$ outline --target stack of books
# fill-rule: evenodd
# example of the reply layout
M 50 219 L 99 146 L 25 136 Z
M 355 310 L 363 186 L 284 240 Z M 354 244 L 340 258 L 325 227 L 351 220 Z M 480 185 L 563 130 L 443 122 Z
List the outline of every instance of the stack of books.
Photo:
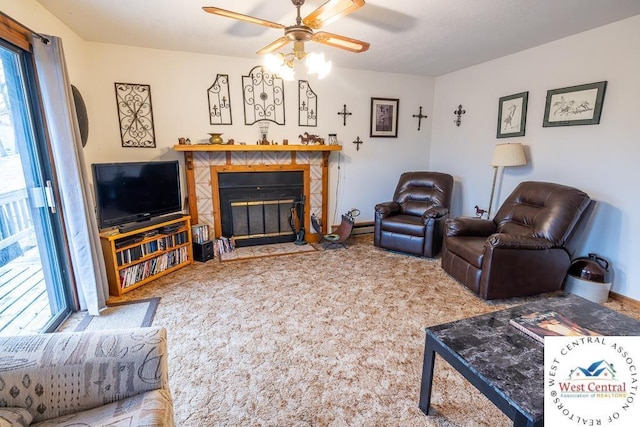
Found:
M 188 248 L 184 246 L 151 259 L 120 270 L 120 282 L 123 289 L 131 286 L 149 277 L 176 266 L 185 262 L 188 260 Z
M 563 315 L 552 310 L 546 310 L 531 313 L 510 319 L 510 324 L 530 337 L 544 344 L 544 336 L 599 336 L 600 334 L 584 327 Z

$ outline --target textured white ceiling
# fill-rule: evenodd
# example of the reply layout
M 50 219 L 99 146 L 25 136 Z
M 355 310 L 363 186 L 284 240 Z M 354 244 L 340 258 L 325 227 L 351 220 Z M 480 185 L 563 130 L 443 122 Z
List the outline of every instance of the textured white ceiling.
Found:
M 432 76 L 436 76 L 490 60 L 632 16 L 640 14 L 640 0 L 366 0 L 366 6 L 327 26 L 323 30 L 370 42 L 372 46 L 368 52 L 355 54 L 309 42 L 306 51 L 323 51 L 337 67 Z M 255 52 L 282 35 L 282 31 L 212 15 L 202 11 L 202 6 L 215 6 L 287 25 L 295 24 L 295 7 L 287 0 L 38 0 L 48 10 L 87 41 L 249 58 L 256 58 Z M 303 17 L 325 2 L 325 0 L 307 0 L 301 12 Z

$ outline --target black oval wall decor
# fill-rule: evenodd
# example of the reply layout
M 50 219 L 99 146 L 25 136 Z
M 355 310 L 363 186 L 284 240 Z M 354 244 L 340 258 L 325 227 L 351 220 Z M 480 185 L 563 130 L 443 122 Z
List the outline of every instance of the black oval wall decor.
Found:
M 88 117 L 85 103 L 78 89 L 73 85 L 71 85 L 74 101 L 81 136 L 82 146 L 85 147 L 87 143 L 88 137 L 89 126 L 88 121 Z

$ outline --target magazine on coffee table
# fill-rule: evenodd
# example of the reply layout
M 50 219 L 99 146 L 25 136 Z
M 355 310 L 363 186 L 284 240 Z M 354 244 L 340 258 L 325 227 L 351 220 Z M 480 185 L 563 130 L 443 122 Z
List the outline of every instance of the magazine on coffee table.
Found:
M 553 310 L 544 310 L 535 312 L 510 319 L 510 324 L 529 336 L 543 343 L 545 336 L 597 336 L 602 335 L 589 329 L 583 327 L 574 321 Z

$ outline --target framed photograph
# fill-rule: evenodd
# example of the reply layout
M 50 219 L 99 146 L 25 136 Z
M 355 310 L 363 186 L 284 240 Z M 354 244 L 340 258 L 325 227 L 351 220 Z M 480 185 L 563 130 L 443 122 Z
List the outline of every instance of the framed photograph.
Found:
M 371 106 L 370 137 L 388 137 L 397 138 L 398 132 L 398 121 L 399 99 L 381 98 L 371 98 Z
M 497 131 L 497 138 L 503 138 L 523 136 L 525 135 L 526 116 L 527 112 L 528 92 L 524 92 L 499 98 L 499 105 Z
M 543 127 L 583 125 L 599 124 L 607 81 L 593 83 L 563 88 L 560 89 L 548 90 L 546 100 L 545 111 L 543 121 Z

